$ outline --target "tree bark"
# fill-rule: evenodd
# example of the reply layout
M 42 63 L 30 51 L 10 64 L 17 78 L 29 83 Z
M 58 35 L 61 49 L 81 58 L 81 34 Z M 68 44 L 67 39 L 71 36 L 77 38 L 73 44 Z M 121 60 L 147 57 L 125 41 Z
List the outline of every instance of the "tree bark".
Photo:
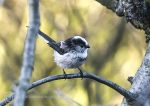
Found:
M 25 43 L 23 59 L 23 64 L 21 70 L 21 74 L 19 79 L 19 83 L 15 90 L 15 93 L 14 106 L 24 106 L 24 102 L 26 97 L 26 92 L 29 86 L 30 86 L 30 82 L 29 82 L 32 75 L 33 68 L 34 62 L 35 42 L 36 44 L 36 36 L 38 33 L 39 28 L 40 24 L 39 9 L 39 0 L 30 0 L 28 1 L 29 9 L 29 25 L 26 39 Z
M 97 0 L 98 2 L 107 7 L 113 11 L 119 16 L 124 17 L 126 18 L 127 22 L 130 22 L 135 28 L 144 30 L 146 35 L 146 40 L 148 43 L 147 51 L 145 54 L 144 58 L 140 67 L 135 75 L 135 76 L 133 79 L 133 83 L 130 89 L 131 92 L 137 95 L 137 97 L 134 101 L 130 101 L 129 98 L 125 98 L 122 103 L 123 106 L 133 105 L 142 106 L 144 105 L 145 101 L 146 100 L 142 98 L 146 98 L 147 95 L 142 95 L 146 90 L 147 92 L 147 87 L 150 83 L 150 41 L 149 43 L 150 37 L 150 5 L 148 0 L 114 0 L 110 1 L 114 4 L 106 3 L 111 0 Z M 140 103 L 140 105 L 136 103 L 140 100 L 142 100 Z

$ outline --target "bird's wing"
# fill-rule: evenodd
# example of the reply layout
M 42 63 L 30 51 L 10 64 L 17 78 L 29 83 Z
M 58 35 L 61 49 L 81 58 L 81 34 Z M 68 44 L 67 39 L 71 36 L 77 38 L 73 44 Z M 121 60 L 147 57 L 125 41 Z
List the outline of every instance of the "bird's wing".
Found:
M 67 53 L 69 52 L 69 50 L 67 46 L 65 48 L 64 45 L 65 47 L 64 43 L 61 42 L 63 41 L 56 43 L 61 49 L 63 49 L 64 52 Z
M 60 47 L 61 46 L 61 42 L 57 42 L 59 43 L 55 43 Z

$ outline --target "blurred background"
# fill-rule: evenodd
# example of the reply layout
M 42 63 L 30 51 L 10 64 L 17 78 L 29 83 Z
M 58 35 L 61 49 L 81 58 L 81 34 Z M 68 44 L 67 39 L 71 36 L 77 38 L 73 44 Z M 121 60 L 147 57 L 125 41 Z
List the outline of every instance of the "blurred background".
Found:
M 141 63 L 145 50 L 146 46 L 144 32 L 136 29 L 122 18 L 120 18 L 114 13 L 94 0 L 40 0 L 41 30 L 47 34 L 52 38 L 57 41 L 63 40 L 67 38 L 75 35 L 79 35 L 85 37 L 88 41 L 91 47 L 89 51 L 87 62 L 82 67 L 82 69 L 88 72 L 101 76 L 118 84 L 127 89 L 130 89 L 130 84 L 127 80 L 128 76 L 134 76 L 134 75 Z M 28 8 L 26 0 L 0 0 L 0 68 L 0 101 L 7 96 L 13 91 L 13 87 L 17 80 L 19 76 L 22 63 L 22 57 L 25 39 L 27 31 L 28 21 Z M 123 98 L 120 94 L 108 87 L 104 85 L 88 79 L 72 79 L 68 80 L 61 80 L 48 83 L 42 85 L 38 87 L 31 90 L 26 101 L 26 106 L 119 106 Z M 62 69 L 56 65 L 53 61 L 53 50 L 46 44 L 41 39 L 37 38 L 36 52 L 34 69 L 33 76 L 31 82 L 32 82 L 51 75 L 63 74 Z M 66 70 L 66 73 L 78 73 L 78 70 Z M 9 105 L 11 106 L 11 102 Z

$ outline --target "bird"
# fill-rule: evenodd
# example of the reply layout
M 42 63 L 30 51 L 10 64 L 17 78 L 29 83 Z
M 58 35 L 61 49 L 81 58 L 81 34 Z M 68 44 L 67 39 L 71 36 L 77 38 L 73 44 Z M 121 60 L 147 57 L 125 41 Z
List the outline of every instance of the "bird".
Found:
M 79 69 L 81 77 L 83 77 L 83 73 L 80 67 L 83 63 L 84 64 L 87 58 L 88 54 L 88 49 L 90 48 L 89 43 L 85 40 L 86 39 L 78 35 L 76 35 L 71 37 L 70 37 L 65 40 L 59 41 L 61 42 L 56 43 L 58 46 L 59 47 L 64 51 L 64 54 L 59 54 L 55 49 L 54 52 L 54 61 L 57 65 L 63 69 L 63 74 L 64 72 L 65 78 L 67 76 L 65 70 L 66 69 Z M 45 34 L 39 34 L 39 38 L 40 36 L 46 43 L 50 45 L 51 41 L 52 41 L 50 37 Z

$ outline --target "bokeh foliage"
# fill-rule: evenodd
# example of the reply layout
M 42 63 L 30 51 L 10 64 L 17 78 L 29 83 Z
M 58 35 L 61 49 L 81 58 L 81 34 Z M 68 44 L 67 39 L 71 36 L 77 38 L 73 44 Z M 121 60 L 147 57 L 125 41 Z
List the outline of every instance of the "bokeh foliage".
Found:
M 107 79 L 111 80 L 128 89 L 130 84 L 127 80 L 128 76 L 133 76 L 137 70 L 140 65 L 142 58 L 144 54 L 146 45 L 143 32 L 134 28 L 123 19 L 118 17 L 112 12 L 101 5 L 97 2 L 93 0 L 41 0 L 40 3 L 41 25 L 41 30 L 50 36 L 57 41 L 76 35 L 80 35 L 84 37 L 88 40 L 91 47 L 89 51 L 89 55 L 86 64 L 81 67 L 87 71 L 103 77 Z M 0 93 L 0 99 L 4 98 L 12 92 L 15 85 L 19 76 L 22 62 L 22 56 L 24 44 L 28 23 L 28 11 L 27 1 L 23 0 L 5 0 L 0 7 L 0 52 L 0 84 L 1 88 Z M 123 97 L 119 94 L 110 88 L 96 82 L 85 79 L 72 79 L 70 80 L 60 80 L 45 84 L 30 91 L 27 99 L 26 100 L 26 104 L 30 106 L 89 106 L 100 106 L 98 105 L 107 106 L 111 106 L 118 105 Z M 36 53 L 34 70 L 33 75 L 31 82 L 42 78 L 50 75 L 59 74 L 63 73 L 61 68 L 57 67 L 53 60 L 53 51 L 47 44 L 37 37 Z M 79 71 L 74 69 L 75 70 L 66 70 L 67 73 L 76 73 Z

